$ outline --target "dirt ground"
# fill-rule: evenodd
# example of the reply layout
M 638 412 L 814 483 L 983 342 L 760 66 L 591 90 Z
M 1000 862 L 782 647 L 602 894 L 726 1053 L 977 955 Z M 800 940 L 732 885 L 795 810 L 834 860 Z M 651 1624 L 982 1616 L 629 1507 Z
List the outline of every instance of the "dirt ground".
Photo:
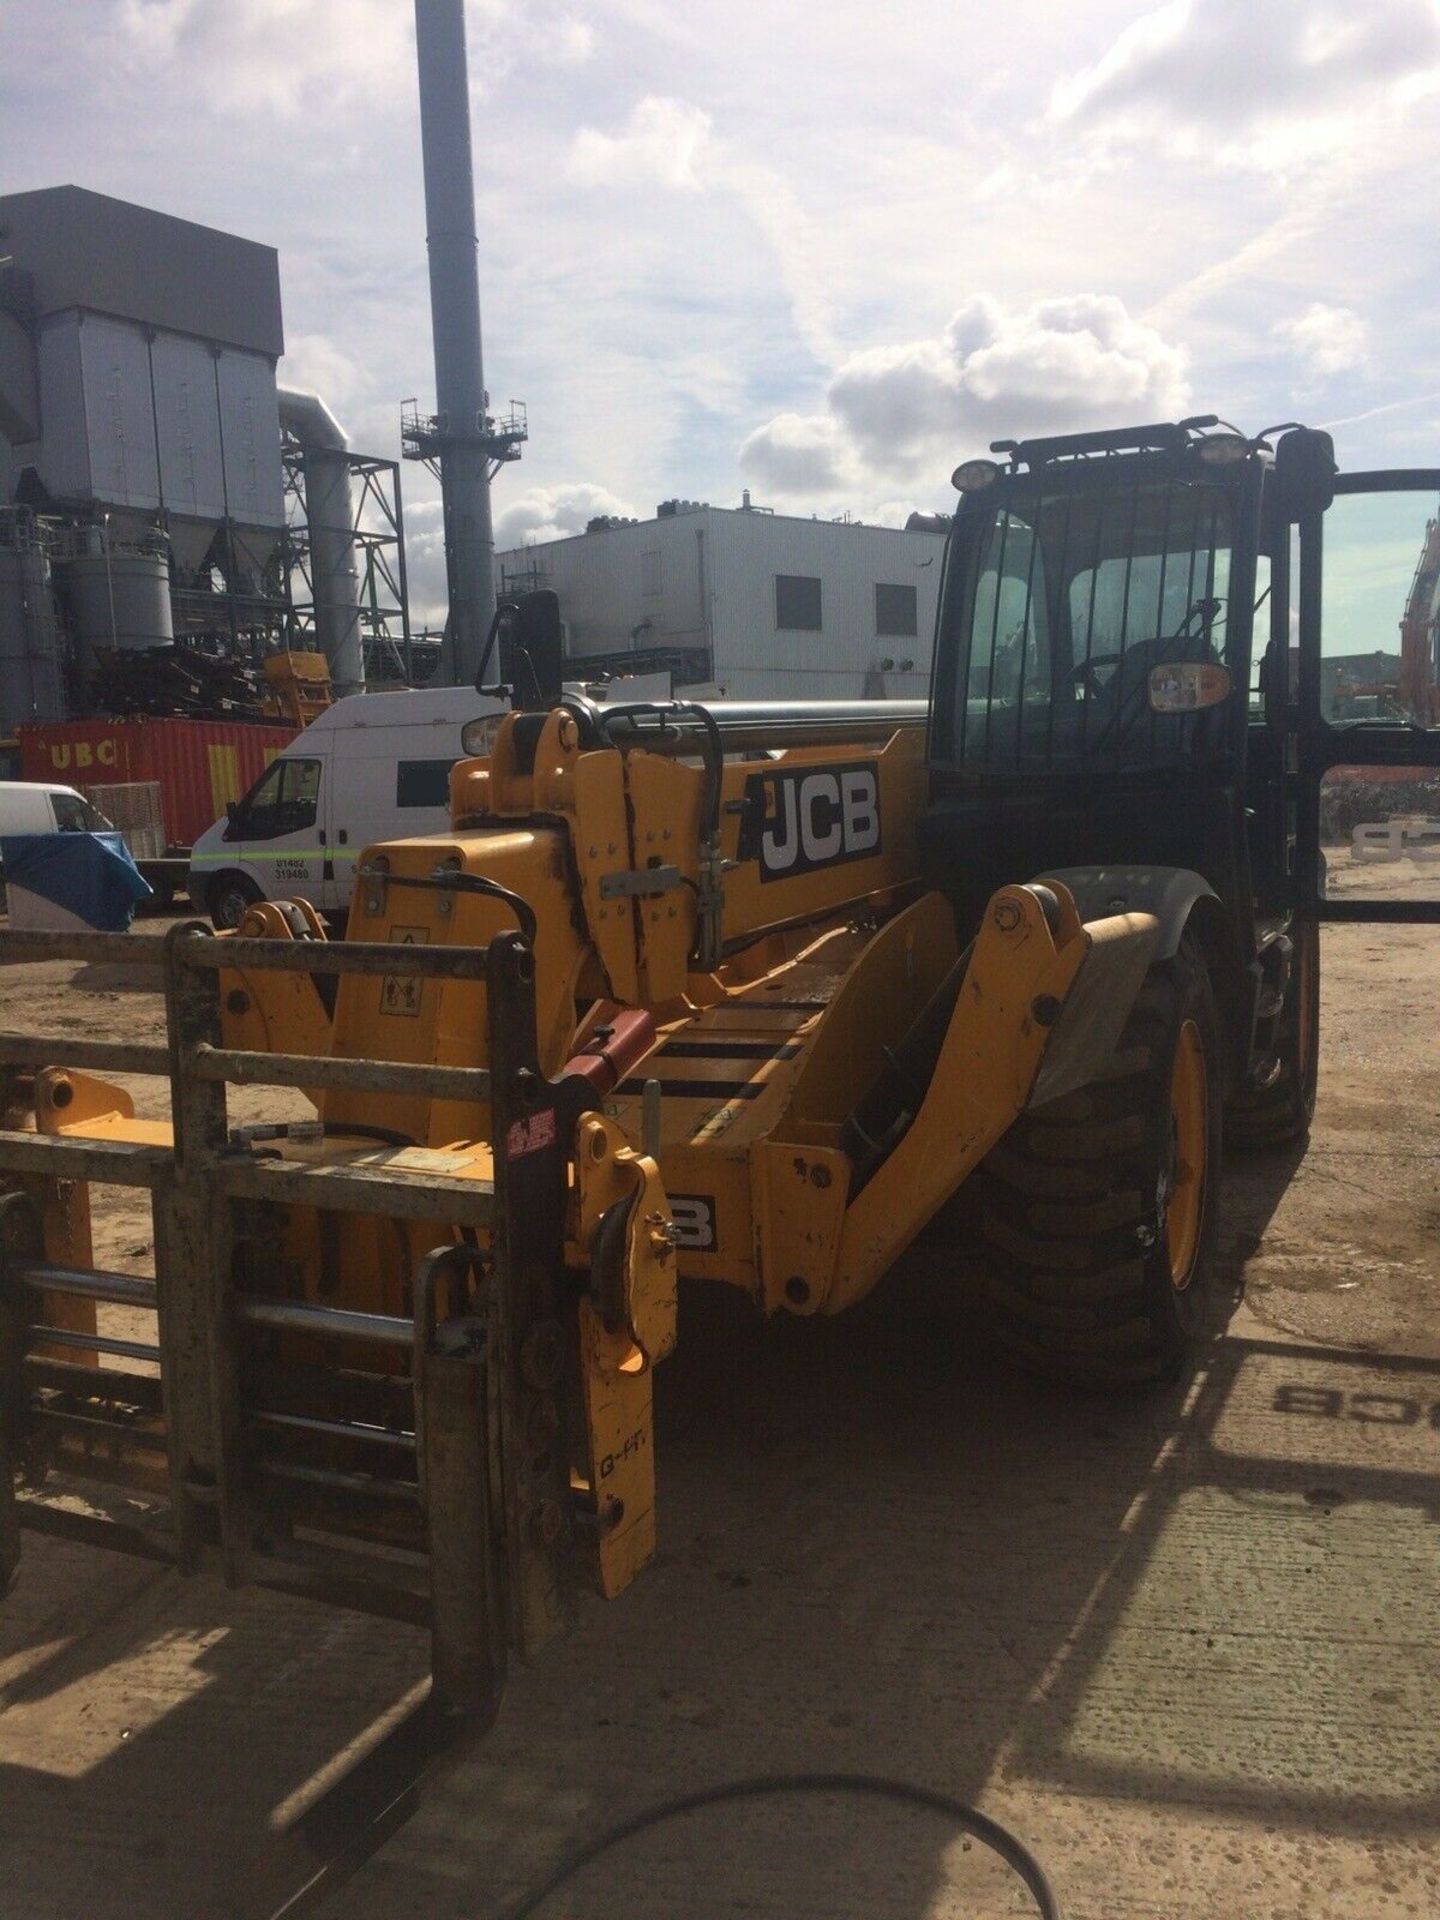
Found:
M 498 1727 L 445 1773 L 349 1883 L 292 1907 L 333 1920 L 494 1920 L 580 1839 L 669 1795 L 758 1772 L 857 1770 L 913 1782 L 976 1804 L 1018 1832 L 1043 1859 L 1071 1920 L 1378 1920 L 1440 1913 L 1440 1532 L 1440 930 L 1346 926 L 1324 935 L 1321 1106 L 1308 1154 L 1231 1163 L 1224 1193 L 1225 1272 L 1238 1297 L 1227 1331 L 1184 1393 L 1104 1402 L 1051 1393 L 1001 1370 L 969 1335 L 965 1279 L 934 1253 L 914 1253 L 864 1310 L 834 1322 L 759 1326 L 731 1299 L 685 1299 L 680 1352 L 659 1378 L 660 1560 L 619 1603 L 587 1605 L 578 1632 L 512 1681 Z M 322 1790 L 423 1692 L 427 1648 L 420 1632 L 29 1536 L 19 1583 L 0 1613 L 0 1920 L 259 1920 L 282 1911 L 340 1839 Z M 1033 1912 L 1013 1879 L 937 1817 L 836 1793 L 693 1814 L 629 1843 L 542 1908 L 545 1920 L 786 1915 L 788 1920 L 942 1920 Z M 158 1038 L 158 1008 L 139 971 L 29 967 L 0 974 L 4 1026 Z M 146 1271 L 150 1222 L 130 1195 L 97 1197 L 97 1261 Z M 238 1118 L 279 1117 L 278 1097 L 255 1090 L 236 1103 Z M 1387 884 L 1375 869 L 1331 878 L 1341 891 Z

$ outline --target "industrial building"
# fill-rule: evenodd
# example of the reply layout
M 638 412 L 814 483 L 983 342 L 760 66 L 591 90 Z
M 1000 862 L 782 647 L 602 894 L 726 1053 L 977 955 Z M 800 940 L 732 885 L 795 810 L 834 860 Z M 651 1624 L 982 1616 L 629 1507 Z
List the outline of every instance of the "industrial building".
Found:
M 277 387 L 275 366 L 284 346 L 277 253 L 269 247 L 72 185 L 0 196 L 0 739 L 21 725 L 92 713 L 176 712 L 242 716 L 264 690 L 263 660 L 281 649 L 323 652 L 337 692 L 357 690 L 368 678 L 416 678 L 406 599 L 397 463 L 356 454 L 321 399 Z
M 0 756 L 21 728 L 95 716 L 182 715 L 224 722 L 278 718 L 264 668 L 278 653 L 322 653 L 336 693 L 473 676 L 494 595 L 545 586 L 559 593 L 569 656 L 580 673 L 668 671 L 675 686 L 708 686 L 738 697 L 910 696 L 925 692 L 944 535 L 932 523 L 901 529 L 779 515 L 749 502 L 734 510 L 671 499 L 643 524 L 596 520 L 582 537 L 497 554 L 494 584 L 488 567 L 488 481 L 527 437 L 523 408 L 492 419 L 480 376 L 479 314 L 464 107 L 450 79 L 424 97 L 438 404 L 434 415 L 402 409 L 402 448 L 443 480 L 451 647 L 410 630 L 399 463 L 355 452 L 322 398 L 276 384 L 284 342 L 278 257 L 271 247 L 71 185 L 0 196 Z M 428 19 L 421 47 L 438 76 L 453 76 L 455 21 L 453 8 Z
M 925 697 L 944 544 L 944 530 L 932 517 L 904 529 L 785 516 L 750 504 L 748 492 L 741 507 L 729 509 L 679 499 L 661 503 L 652 521 L 595 520 L 583 535 L 502 551 L 497 556 L 501 594 L 547 587 L 558 594 L 569 659 L 584 673 L 670 671 L 676 686 L 710 686 L 733 698 Z

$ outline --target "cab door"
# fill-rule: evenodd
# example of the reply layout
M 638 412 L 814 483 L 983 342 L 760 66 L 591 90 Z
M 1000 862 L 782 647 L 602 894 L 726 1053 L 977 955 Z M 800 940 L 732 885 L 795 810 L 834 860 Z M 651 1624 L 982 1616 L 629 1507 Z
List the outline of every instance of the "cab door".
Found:
M 208 859 L 213 869 L 230 861 L 252 878 L 266 899 L 305 898 L 318 907 L 325 907 L 326 840 L 322 810 L 323 757 L 283 755 L 275 760 L 248 794 L 233 808 L 223 836 L 223 850 Z
M 1330 506 L 1301 513 L 1295 535 L 1298 576 L 1292 627 L 1297 644 L 1289 675 L 1297 752 L 1296 875 L 1301 916 L 1332 922 L 1440 923 L 1440 468 L 1339 474 Z

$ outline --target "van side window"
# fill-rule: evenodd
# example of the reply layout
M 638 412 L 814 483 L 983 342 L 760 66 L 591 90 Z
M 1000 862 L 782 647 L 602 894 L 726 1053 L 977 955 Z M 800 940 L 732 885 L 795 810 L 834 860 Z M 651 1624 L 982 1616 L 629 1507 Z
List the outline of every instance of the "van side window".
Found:
M 86 803 L 76 796 L 53 792 L 51 797 L 58 831 L 64 832 L 83 832 L 96 830 L 92 824 L 95 810 L 87 808 Z
M 229 839 L 268 839 L 301 831 L 316 824 L 321 763 L 318 759 L 285 758 L 277 759 L 235 808 L 225 837 Z
M 449 803 L 449 778 L 453 763 L 450 759 L 403 760 L 397 764 L 396 781 L 396 808 L 447 808 Z

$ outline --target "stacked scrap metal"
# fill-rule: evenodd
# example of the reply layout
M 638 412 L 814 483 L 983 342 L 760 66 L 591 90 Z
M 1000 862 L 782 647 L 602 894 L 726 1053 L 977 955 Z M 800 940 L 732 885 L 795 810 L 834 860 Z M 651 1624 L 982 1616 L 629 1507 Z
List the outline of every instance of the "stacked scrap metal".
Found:
M 173 645 L 139 649 L 97 649 L 90 681 L 90 704 L 93 710 L 115 714 L 182 715 L 197 718 L 261 718 L 271 703 L 263 672 L 246 661 L 193 649 L 178 641 Z

